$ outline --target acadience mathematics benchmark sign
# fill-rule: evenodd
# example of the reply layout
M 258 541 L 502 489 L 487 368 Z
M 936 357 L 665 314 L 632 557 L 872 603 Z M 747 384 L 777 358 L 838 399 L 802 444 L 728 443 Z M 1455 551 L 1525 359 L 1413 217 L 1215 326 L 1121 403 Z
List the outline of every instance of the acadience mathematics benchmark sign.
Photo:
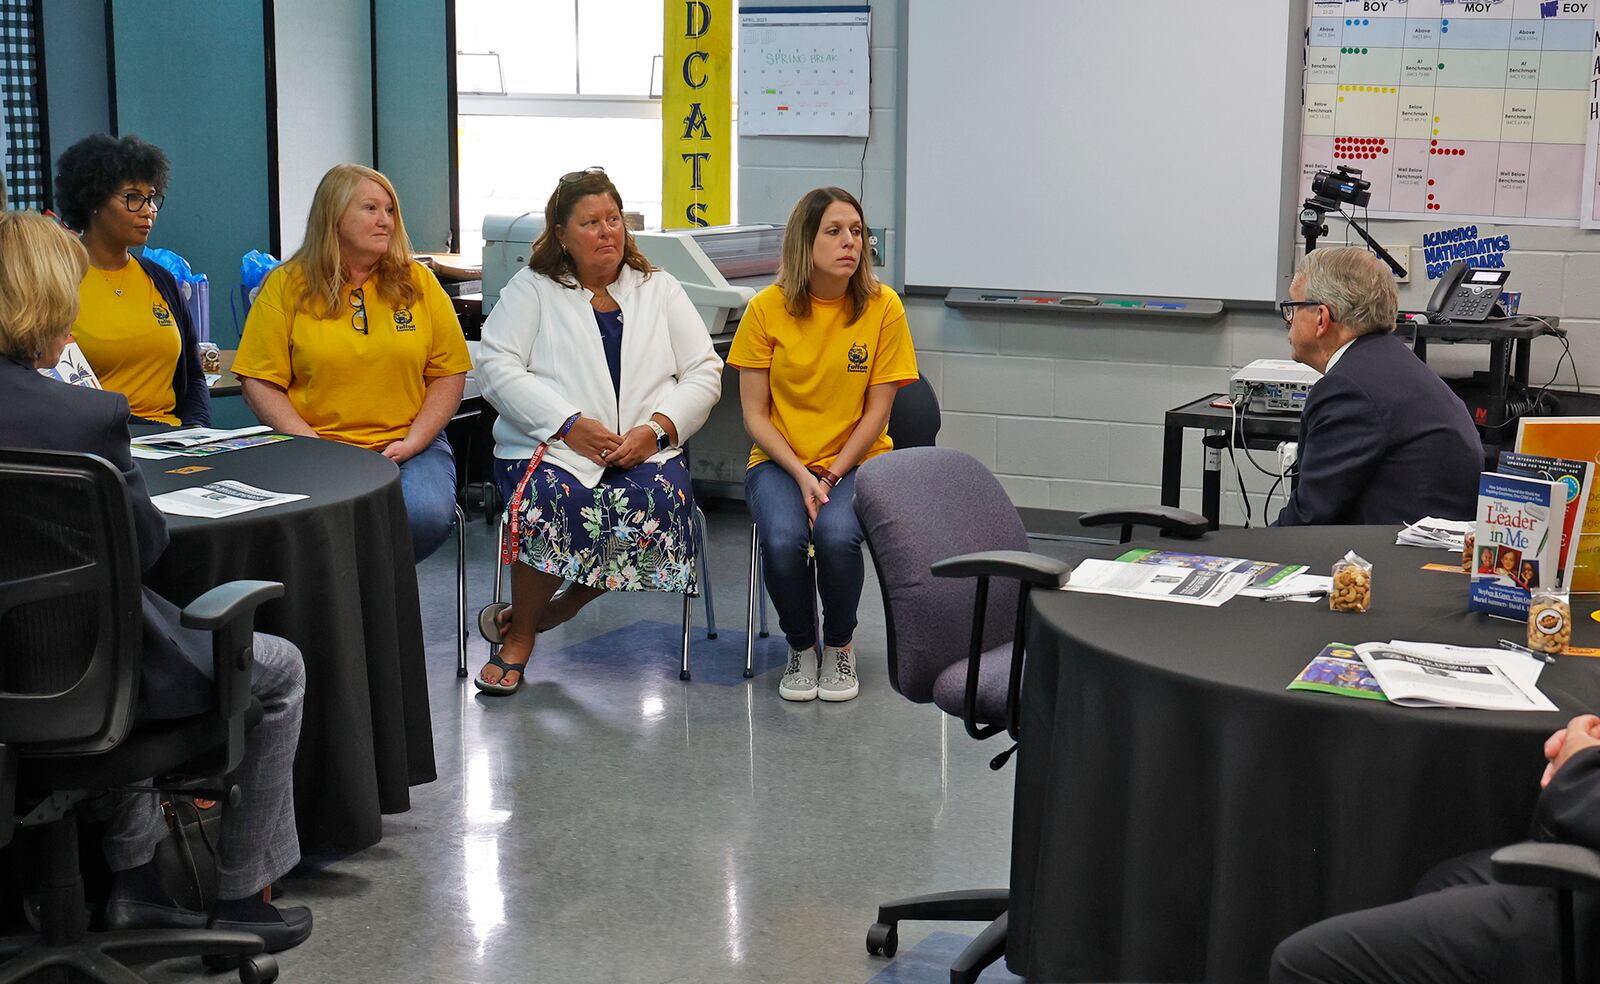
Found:
M 662 115 L 663 151 L 663 229 L 729 224 L 731 217 L 730 199 L 732 103 L 731 98 L 732 0 L 666 0 L 664 11 L 664 64 Z

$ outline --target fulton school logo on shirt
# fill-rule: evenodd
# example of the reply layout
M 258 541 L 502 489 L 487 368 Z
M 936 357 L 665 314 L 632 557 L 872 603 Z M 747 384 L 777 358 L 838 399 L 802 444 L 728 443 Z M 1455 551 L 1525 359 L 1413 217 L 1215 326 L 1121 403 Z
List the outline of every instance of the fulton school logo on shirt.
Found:
M 158 325 L 162 327 L 174 327 L 174 322 L 171 313 L 163 304 L 157 302 L 152 304 L 152 313 Z
M 394 311 L 393 316 L 394 327 L 397 332 L 404 331 L 414 331 L 416 327 L 412 313 L 407 309 Z
M 869 355 L 867 347 L 860 342 L 856 342 L 849 349 L 847 355 L 848 363 L 847 372 L 867 372 Z

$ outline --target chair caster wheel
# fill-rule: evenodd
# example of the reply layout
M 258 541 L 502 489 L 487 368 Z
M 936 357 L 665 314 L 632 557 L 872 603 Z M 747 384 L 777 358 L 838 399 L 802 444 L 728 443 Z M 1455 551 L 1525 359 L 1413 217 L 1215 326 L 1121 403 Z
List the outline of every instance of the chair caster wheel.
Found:
M 279 967 L 275 958 L 271 955 L 263 953 L 244 957 L 239 967 L 239 978 L 242 984 L 269 984 L 279 978 Z
M 866 947 L 869 955 L 880 955 L 886 958 L 893 958 L 897 952 L 898 944 L 897 926 L 891 924 L 875 923 L 868 930 L 866 941 Z
M 758 638 L 768 638 L 771 634 L 767 631 L 760 631 L 758 634 Z
M 717 637 L 717 633 L 713 632 L 707 632 L 706 637 L 709 640 L 715 640 Z
M 464 679 L 468 677 L 468 671 L 464 668 L 458 667 L 456 674 L 457 678 Z
M 752 668 L 748 668 L 743 671 L 743 677 L 748 679 L 753 678 L 754 674 L 754 670 Z
M 678 678 L 682 681 L 689 681 L 691 677 L 690 671 L 686 670 L 681 670 Z

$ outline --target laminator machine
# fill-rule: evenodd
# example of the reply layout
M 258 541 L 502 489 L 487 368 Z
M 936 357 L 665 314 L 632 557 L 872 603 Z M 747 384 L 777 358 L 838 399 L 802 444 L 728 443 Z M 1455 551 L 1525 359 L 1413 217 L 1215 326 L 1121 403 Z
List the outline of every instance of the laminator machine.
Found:
M 734 332 L 747 304 L 759 290 L 773 282 L 779 269 L 783 228 L 769 223 L 663 231 L 640 231 L 633 234 L 638 247 L 652 264 L 677 278 L 714 337 Z M 483 288 L 483 309 L 486 316 L 497 301 L 502 288 L 528 261 L 532 243 L 544 230 L 543 212 L 531 211 L 517 215 L 488 215 L 484 219 Z
M 753 224 L 664 231 L 646 231 L 633 234 L 639 247 L 652 264 L 677 278 L 714 337 L 734 332 L 747 304 L 758 291 L 774 282 L 780 264 L 783 227 L 766 224 Z

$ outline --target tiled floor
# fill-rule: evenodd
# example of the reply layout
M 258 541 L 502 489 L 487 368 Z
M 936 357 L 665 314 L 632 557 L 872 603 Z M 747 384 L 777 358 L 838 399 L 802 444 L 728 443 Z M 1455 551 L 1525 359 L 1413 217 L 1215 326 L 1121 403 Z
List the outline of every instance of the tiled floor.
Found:
M 439 780 L 413 791 L 413 810 L 386 819 L 383 842 L 354 856 L 319 861 L 286 880 L 286 902 L 313 906 L 317 929 L 309 943 L 280 957 L 285 982 L 790 982 L 943 984 L 948 963 L 977 925 L 902 923 L 898 962 L 868 956 L 863 939 L 879 901 L 913 893 L 1006 884 L 1013 771 L 991 772 L 986 763 L 1003 745 L 970 741 L 956 720 L 895 695 L 887 684 L 881 599 L 869 562 L 858 637 L 863 694 L 848 704 L 786 704 L 775 692 L 784 646 L 779 636 L 759 641 L 756 678 L 742 678 L 749 521 L 741 505 L 710 509 L 713 581 L 721 634 L 705 640 L 703 607 L 696 605 L 693 682 L 678 681 L 679 597 L 654 595 L 605 596 L 568 624 L 541 637 L 526 685 L 512 698 L 486 698 L 454 674 L 453 609 L 454 550 L 448 545 L 420 568 Z M 478 520 L 468 530 L 471 609 L 488 601 L 494 530 Z M 202 979 L 197 962 L 171 961 L 146 971 L 161 982 Z M 469 652 L 474 673 L 487 653 L 476 637 Z M 1016 980 L 996 967 L 984 982 Z M 1040 552 L 1070 552 L 1059 545 L 1039 544 Z

